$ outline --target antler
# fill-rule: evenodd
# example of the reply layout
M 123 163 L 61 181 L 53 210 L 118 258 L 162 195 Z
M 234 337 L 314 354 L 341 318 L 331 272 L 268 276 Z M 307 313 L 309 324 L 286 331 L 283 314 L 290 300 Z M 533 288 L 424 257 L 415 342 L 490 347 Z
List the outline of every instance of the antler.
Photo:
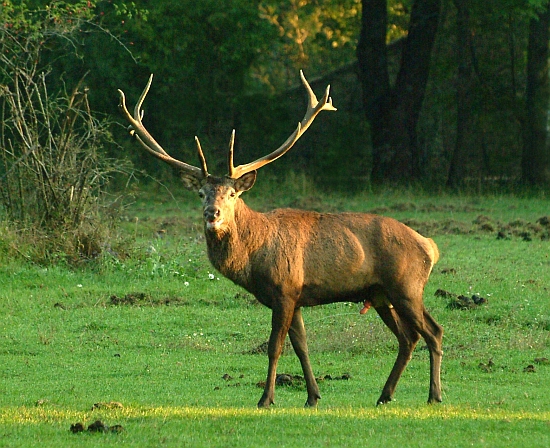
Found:
M 271 153 L 250 163 L 234 167 L 233 162 L 233 147 L 235 130 L 233 131 L 230 144 L 228 163 L 229 167 L 228 177 L 236 179 L 249 172 L 256 170 L 280 157 L 286 153 L 303 134 L 322 110 L 328 110 L 333 111 L 337 110 L 332 104 L 332 100 L 329 96 L 330 84 L 326 89 L 324 96 L 318 101 L 315 95 L 301 70 L 300 71 L 301 79 L 308 93 L 308 106 L 304 117 L 295 130 L 281 146 Z
M 149 133 L 143 125 L 142 120 L 144 114 L 141 107 L 152 83 L 153 77 L 151 73 L 147 84 L 140 97 L 134 109 L 134 117 L 130 114 L 126 106 L 124 92 L 118 88 L 120 99 L 119 108 L 126 119 L 130 124 L 128 128 L 130 135 L 135 136 L 139 143 L 151 154 L 161 160 L 179 169 L 187 172 L 200 179 L 208 176 L 206 161 L 197 137 L 195 137 L 200 160 L 201 162 L 201 168 L 196 167 L 171 157 L 156 141 Z

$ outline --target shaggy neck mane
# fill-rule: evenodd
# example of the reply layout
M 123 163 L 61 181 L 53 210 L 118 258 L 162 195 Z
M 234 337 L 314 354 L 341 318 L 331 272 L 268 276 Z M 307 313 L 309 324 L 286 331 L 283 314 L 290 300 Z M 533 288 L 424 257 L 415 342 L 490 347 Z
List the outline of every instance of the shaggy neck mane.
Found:
M 237 283 L 242 285 L 249 274 L 249 258 L 251 254 L 264 244 L 268 237 L 270 224 L 266 216 L 249 208 L 241 198 L 235 203 L 234 218 L 223 232 L 205 231 L 209 259 L 213 266 L 225 276 Z

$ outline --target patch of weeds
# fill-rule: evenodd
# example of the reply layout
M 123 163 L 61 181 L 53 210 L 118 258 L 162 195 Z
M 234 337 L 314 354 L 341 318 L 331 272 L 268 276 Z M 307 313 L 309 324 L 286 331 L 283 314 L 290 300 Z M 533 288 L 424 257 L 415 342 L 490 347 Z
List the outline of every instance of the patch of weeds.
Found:
M 531 320 L 525 323 L 525 327 L 529 328 L 542 329 L 540 330 L 550 331 L 550 318 L 540 318 L 535 317 L 531 322 Z
M 487 373 L 491 373 L 495 367 L 495 363 L 493 362 L 492 358 L 490 358 L 487 363 L 481 362 L 478 365 L 478 366 L 483 372 Z
M 483 317 L 482 321 L 486 324 L 491 326 L 495 326 L 501 324 L 503 320 L 502 316 L 497 314 L 487 316 Z
M 106 325 L 96 322 L 91 322 L 89 323 L 84 325 L 83 331 L 88 332 L 96 332 L 107 329 Z

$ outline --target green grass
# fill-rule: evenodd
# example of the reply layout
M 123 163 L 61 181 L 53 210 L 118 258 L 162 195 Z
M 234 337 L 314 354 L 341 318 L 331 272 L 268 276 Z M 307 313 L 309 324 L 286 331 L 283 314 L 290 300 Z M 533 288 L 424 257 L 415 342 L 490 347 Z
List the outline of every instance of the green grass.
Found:
M 322 399 L 317 410 L 304 410 L 305 386 L 300 382 L 276 388 L 276 405 L 269 412 L 254 409 L 262 391 L 257 384 L 266 379 L 267 355 L 254 353 L 268 338 L 271 312 L 255 302 L 253 298 L 217 274 L 208 263 L 201 233 L 198 200 L 185 192 L 179 204 L 171 198 L 158 201 L 156 193 L 143 194 L 128 211 L 117 251 L 78 269 L 61 266 L 37 266 L 22 261 L 4 259 L 0 271 L 0 446 L 225 446 L 420 446 L 550 446 L 550 308 L 550 244 L 537 220 L 550 212 L 545 197 L 483 197 L 415 195 L 411 193 L 325 198 L 304 186 L 294 194 L 281 195 L 276 190 L 251 194 L 248 203 L 259 209 L 288 205 L 329 210 L 372 210 L 401 219 L 420 229 L 430 229 L 442 252 L 425 292 L 426 305 L 445 330 L 442 378 L 444 403 L 426 406 L 429 375 L 428 353 L 421 341 L 397 388 L 394 402 L 378 408 L 374 406 L 396 356 L 397 343 L 373 311 L 361 316 L 357 304 L 338 304 L 304 310 L 313 368 L 320 380 Z M 464 295 L 480 294 L 488 303 L 468 310 L 450 309 L 448 298 L 434 295 L 437 289 Z M 70 425 L 79 422 L 88 425 L 99 419 L 107 425 L 121 424 L 125 430 L 119 434 L 70 433 Z M 289 348 L 279 362 L 279 373 L 301 374 L 299 362 Z M 95 403 L 119 402 L 122 407 L 92 409 Z M 478 216 L 485 216 L 492 227 L 482 227 Z M 506 236 L 497 240 L 499 230 Z M 347 373 L 349 380 L 337 379 Z

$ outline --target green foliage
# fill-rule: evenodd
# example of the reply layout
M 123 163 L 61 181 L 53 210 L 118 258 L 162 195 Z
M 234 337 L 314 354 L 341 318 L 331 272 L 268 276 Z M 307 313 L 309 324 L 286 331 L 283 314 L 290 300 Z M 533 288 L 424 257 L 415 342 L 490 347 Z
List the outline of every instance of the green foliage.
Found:
M 315 125 L 304 138 L 304 142 L 270 169 L 284 174 L 289 168 L 303 170 L 321 184 L 330 183 L 344 189 L 367 187 L 371 161 L 369 134 L 352 65 L 356 60 L 355 49 L 360 29 L 361 1 L 355 0 L 246 1 L 221 2 L 212 0 L 198 2 L 167 0 L 152 3 L 144 1 L 53 2 L 47 9 L 40 1 L 21 2 L 20 14 L 9 23 L 31 24 L 36 17 L 51 17 L 57 29 L 78 29 L 77 38 L 69 42 L 52 38 L 43 47 L 42 63 L 50 63 L 52 75 L 47 84 L 54 91 L 64 88 L 63 83 L 73 86 L 85 75 L 91 109 L 118 117 L 116 89 L 122 87 L 131 103 L 138 97 L 150 73 L 155 72 L 155 81 L 145 105 L 147 127 L 159 142 L 178 157 L 193 163 L 196 159 L 193 136 L 199 135 L 215 173 L 225 173 L 225 149 L 232 128 L 237 129 L 237 157 L 247 161 L 279 145 L 293 129 L 301 111 L 302 92 L 296 89 L 299 69 L 304 69 L 309 80 L 324 76 L 333 86 L 334 103 L 339 109 L 335 117 L 323 118 L 322 131 Z M 471 106 L 471 119 L 466 125 L 467 178 L 476 180 L 482 176 L 515 179 L 519 173 L 524 115 L 526 47 L 529 21 L 545 2 L 540 1 L 510 0 L 490 3 L 468 2 L 472 68 L 468 96 Z M 451 2 L 445 3 L 427 92 L 418 129 L 424 184 L 439 186 L 445 183 L 455 142 L 456 122 L 456 9 Z M 388 1 L 388 43 L 406 36 L 412 1 Z M 123 126 L 114 129 L 115 140 L 125 146 L 137 166 L 162 174 L 160 166 L 128 141 Z M 397 44 L 389 52 L 391 77 L 395 75 L 400 56 Z M 6 2 L 1 14 L 13 15 L 13 2 Z M 108 154 L 119 156 L 120 150 L 112 148 Z M 314 86 L 317 92 L 327 84 Z M 337 182 L 329 177 L 334 170 Z
M 99 214 L 106 184 L 113 173 L 122 171 L 123 163 L 110 161 L 104 154 L 104 146 L 112 143 L 107 118 L 98 118 L 91 110 L 86 89 L 81 82 L 73 85 L 61 84 L 58 90 L 52 90 L 50 80 L 52 73 L 51 59 L 76 44 L 76 34 L 92 16 L 90 1 L 70 5 L 60 2 L 53 2 L 42 9 L 30 10 L 24 2 L 16 6 L 7 1 L 2 12 L 0 34 L 0 188 L 3 217 L 11 228 L 32 243 L 18 242 L 12 231 L 13 247 L 39 262 L 52 256 L 73 259 L 81 255 L 92 256 L 100 252 L 106 236 L 107 224 Z
M 361 0 L 348 0 L 337 2 L 326 0 L 295 0 L 288 2 L 265 1 L 260 3 L 260 17 L 268 22 L 277 30 L 278 38 L 270 43 L 270 51 L 262 55 L 260 62 L 254 69 L 262 80 L 270 85 L 274 91 L 286 88 L 296 83 L 295 73 L 302 69 L 311 76 L 318 76 L 348 63 L 354 59 L 357 37 L 359 33 Z

